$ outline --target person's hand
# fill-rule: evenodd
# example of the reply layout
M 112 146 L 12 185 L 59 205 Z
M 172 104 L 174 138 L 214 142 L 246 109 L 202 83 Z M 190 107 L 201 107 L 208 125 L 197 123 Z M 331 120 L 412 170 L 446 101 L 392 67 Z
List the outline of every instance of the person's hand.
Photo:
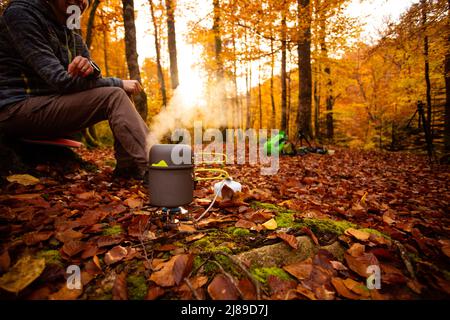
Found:
M 123 88 L 127 94 L 136 94 L 140 93 L 143 89 L 139 81 L 135 80 L 123 80 Z
M 94 72 L 94 70 L 89 61 L 87 58 L 80 56 L 76 56 L 71 63 L 68 68 L 68 72 L 70 76 L 75 78 L 79 76 L 82 77 L 86 77 L 90 75 Z

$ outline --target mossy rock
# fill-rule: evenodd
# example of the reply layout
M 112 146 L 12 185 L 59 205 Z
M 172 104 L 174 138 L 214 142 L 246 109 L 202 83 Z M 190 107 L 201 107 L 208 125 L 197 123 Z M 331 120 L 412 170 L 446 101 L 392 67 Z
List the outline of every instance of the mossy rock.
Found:
M 298 244 L 298 248 L 294 249 L 283 242 L 266 246 L 241 253 L 235 256 L 237 259 L 255 268 L 266 267 L 278 267 L 303 261 L 309 257 L 314 255 L 318 250 L 310 238 L 305 236 L 297 237 Z
M 277 267 L 264 267 L 260 268 L 254 268 L 250 270 L 251 274 L 253 275 L 255 279 L 264 284 L 266 284 L 269 276 L 275 276 L 283 280 L 293 280 L 293 278 L 286 272 L 282 269 Z

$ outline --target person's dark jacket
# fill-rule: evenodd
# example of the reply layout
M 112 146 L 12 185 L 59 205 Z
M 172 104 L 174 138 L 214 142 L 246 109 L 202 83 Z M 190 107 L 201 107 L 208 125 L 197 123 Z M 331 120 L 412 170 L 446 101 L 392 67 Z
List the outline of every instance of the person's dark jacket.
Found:
M 9 105 L 19 102 L 33 96 L 74 93 L 97 87 L 111 86 L 123 87 L 122 80 L 115 78 L 102 78 L 98 72 L 85 78 L 81 77 L 72 78 L 68 73 L 68 67 L 73 58 L 77 56 L 82 56 L 90 59 L 89 52 L 81 36 L 70 30 L 64 25 L 58 23 L 52 10 L 46 0 L 12 0 L 0 20 L 0 111 Z

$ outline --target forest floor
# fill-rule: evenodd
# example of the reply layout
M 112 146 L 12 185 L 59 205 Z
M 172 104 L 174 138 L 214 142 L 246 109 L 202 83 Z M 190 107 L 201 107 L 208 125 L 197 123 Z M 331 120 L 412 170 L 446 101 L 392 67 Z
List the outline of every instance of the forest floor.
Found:
M 282 157 L 278 174 L 271 176 L 260 176 L 260 166 L 225 166 L 232 177 L 244 186 L 240 193 L 225 192 L 205 217 L 196 221 L 215 197 L 211 186 L 218 181 L 200 182 L 196 185 L 193 203 L 185 207 L 189 213 L 176 215 L 169 222 L 159 208 L 149 206 L 146 187 L 137 181 L 112 180 L 113 153 L 112 149 L 80 150 L 80 155 L 90 166 L 75 165 L 64 170 L 44 164 L 38 165 L 32 173 L 38 180 L 27 178 L 3 184 L 0 194 L 0 299 L 314 299 L 450 299 L 450 228 L 448 212 L 450 201 L 450 171 L 448 167 L 430 167 L 425 157 L 404 153 L 369 152 L 337 148 L 334 155 L 308 154 L 304 156 Z M 82 287 L 70 288 L 66 284 L 77 284 L 68 266 L 80 266 Z M 376 274 L 379 267 L 381 278 L 369 278 L 368 269 Z M 367 288 L 374 283 L 379 289 Z

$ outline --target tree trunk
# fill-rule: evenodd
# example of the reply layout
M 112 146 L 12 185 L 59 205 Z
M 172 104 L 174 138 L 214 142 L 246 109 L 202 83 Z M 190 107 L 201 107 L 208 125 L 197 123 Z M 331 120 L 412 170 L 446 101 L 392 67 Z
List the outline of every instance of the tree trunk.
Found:
M 167 107 L 167 97 L 165 81 L 161 61 L 160 40 L 159 41 L 158 28 L 157 23 L 155 15 L 153 0 L 149 0 L 150 7 L 151 11 L 151 15 L 153 23 L 154 31 L 155 46 L 156 54 L 157 70 L 161 93 L 162 99 L 163 107 Z
M 167 28 L 168 26 L 168 44 L 170 60 L 170 65 L 171 81 L 172 89 L 175 90 L 179 85 L 178 65 L 177 54 L 176 34 L 175 23 L 175 5 L 173 0 L 166 0 Z
M 233 46 L 233 57 L 234 55 L 233 64 L 233 73 L 234 91 L 235 97 L 234 101 L 233 120 L 234 118 L 233 127 L 236 128 L 240 128 L 241 121 L 240 120 L 240 113 L 239 94 L 237 78 L 237 67 L 236 46 L 236 41 L 234 29 L 233 30 L 232 40 Z
M 428 125 L 429 133 L 432 140 L 432 115 L 431 92 L 431 83 L 430 76 L 429 71 L 430 73 L 429 58 L 429 39 L 427 33 L 427 26 L 426 28 L 427 20 L 427 0 L 421 0 L 422 12 L 422 31 L 424 36 L 423 39 L 423 47 L 424 51 L 423 51 L 425 63 L 424 73 L 426 84 L 426 90 L 427 112 L 427 118 L 426 120 Z
M 103 50 L 104 56 L 105 74 L 106 77 L 110 77 L 109 65 L 108 60 L 108 33 L 105 27 L 103 30 L 103 46 L 104 46 Z
M 126 56 L 129 74 L 131 79 L 141 82 L 140 69 L 139 69 L 137 48 L 136 47 L 136 32 L 134 12 L 134 0 L 122 0 L 123 8 L 123 14 L 125 33 L 125 42 Z M 139 95 L 134 96 L 135 105 L 137 110 L 143 119 L 146 121 L 148 112 L 147 101 L 147 97 L 145 91 L 142 91 Z
M 287 29 L 286 22 L 285 13 L 283 12 L 282 24 L 281 31 L 281 36 L 282 40 L 281 51 L 282 56 L 281 61 L 281 86 L 282 90 L 281 101 L 282 114 L 281 123 L 281 130 L 287 132 L 287 53 L 286 36 L 287 38 L 286 31 L 286 27 Z
M 96 16 L 96 12 L 100 3 L 100 0 L 94 0 L 90 11 L 87 25 L 86 34 L 86 38 L 85 43 L 89 51 L 92 43 L 94 22 Z M 95 125 L 87 128 L 83 131 L 83 137 L 85 141 L 88 146 L 95 147 L 99 146 L 98 138 L 96 132 Z M 106 63 L 106 57 L 105 59 L 105 65 Z
M 261 63 L 259 63 L 258 66 L 258 95 L 259 113 L 259 129 L 263 129 L 263 115 L 262 96 L 262 91 L 261 74 L 262 70 L 261 69 Z
M 328 50 L 326 40 L 326 25 L 327 23 L 325 15 L 319 15 L 319 22 L 320 28 L 319 32 L 321 52 L 321 60 L 325 66 L 324 70 L 326 81 L 326 111 L 327 109 L 326 117 L 327 139 L 331 142 L 334 137 L 334 131 L 333 106 L 334 102 L 333 91 L 333 85 L 331 77 L 331 70 L 328 59 Z M 317 2 L 320 9 L 320 1 Z
M 276 121 L 276 110 L 274 94 L 274 75 L 275 61 L 274 46 L 274 42 L 272 36 L 270 41 L 271 49 L 271 69 L 270 88 L 271 108 L 271 113 L 270 122 L 271 120 L 270 128 L 272 129 L 277 128 Z
M 445 149 L 448 153 L 450 150 L 450 46 L 448 46 L 450 42 L 450 0 L 448 0 L 448 4 L 447 11 L 448 15 L 447 20 L 448 18 L 447 25 L 447 37 L 448 39 L 447 46 L 447 50 L 445 58 L 445 79 L 446 95 L 445 118 L 444 141 L 445 139 Z
M 312 81 L 311 58 L 311 16 L 309 7 L 310 5 L 310 0 L 298 0 L 299 19 L 303 25 L 306 20 L 306 29 L 299 28 L 298 58 L 299 76 L 299 84 L 298 119 L 299 128 L 307 138 L 311 138 L 312 133 L 311 128 L 311 118 L 312 96 Z M 302 17 L 301 11 L 304 11 L 304 17 Z
M 213 32 L 214 36 L 215 53 L 216 73 L 216 80 L 219 81 L 223 80 L 224 76 L 224 68 L 222 58 L 222 54 L 223 48 L 222 50 L 221 27 L 221 11 L 220 4 L 219 0 L 213 0 L 214 14 Z
M 318 66 L 317 64 L 315 74 L 316 72 L 316 78 L 314 82 L 314 113 L 315 133 L 315 137 L 320 141 L 321 137 L 320 136 L 320 71 L 321 73 L 320 66 Z

